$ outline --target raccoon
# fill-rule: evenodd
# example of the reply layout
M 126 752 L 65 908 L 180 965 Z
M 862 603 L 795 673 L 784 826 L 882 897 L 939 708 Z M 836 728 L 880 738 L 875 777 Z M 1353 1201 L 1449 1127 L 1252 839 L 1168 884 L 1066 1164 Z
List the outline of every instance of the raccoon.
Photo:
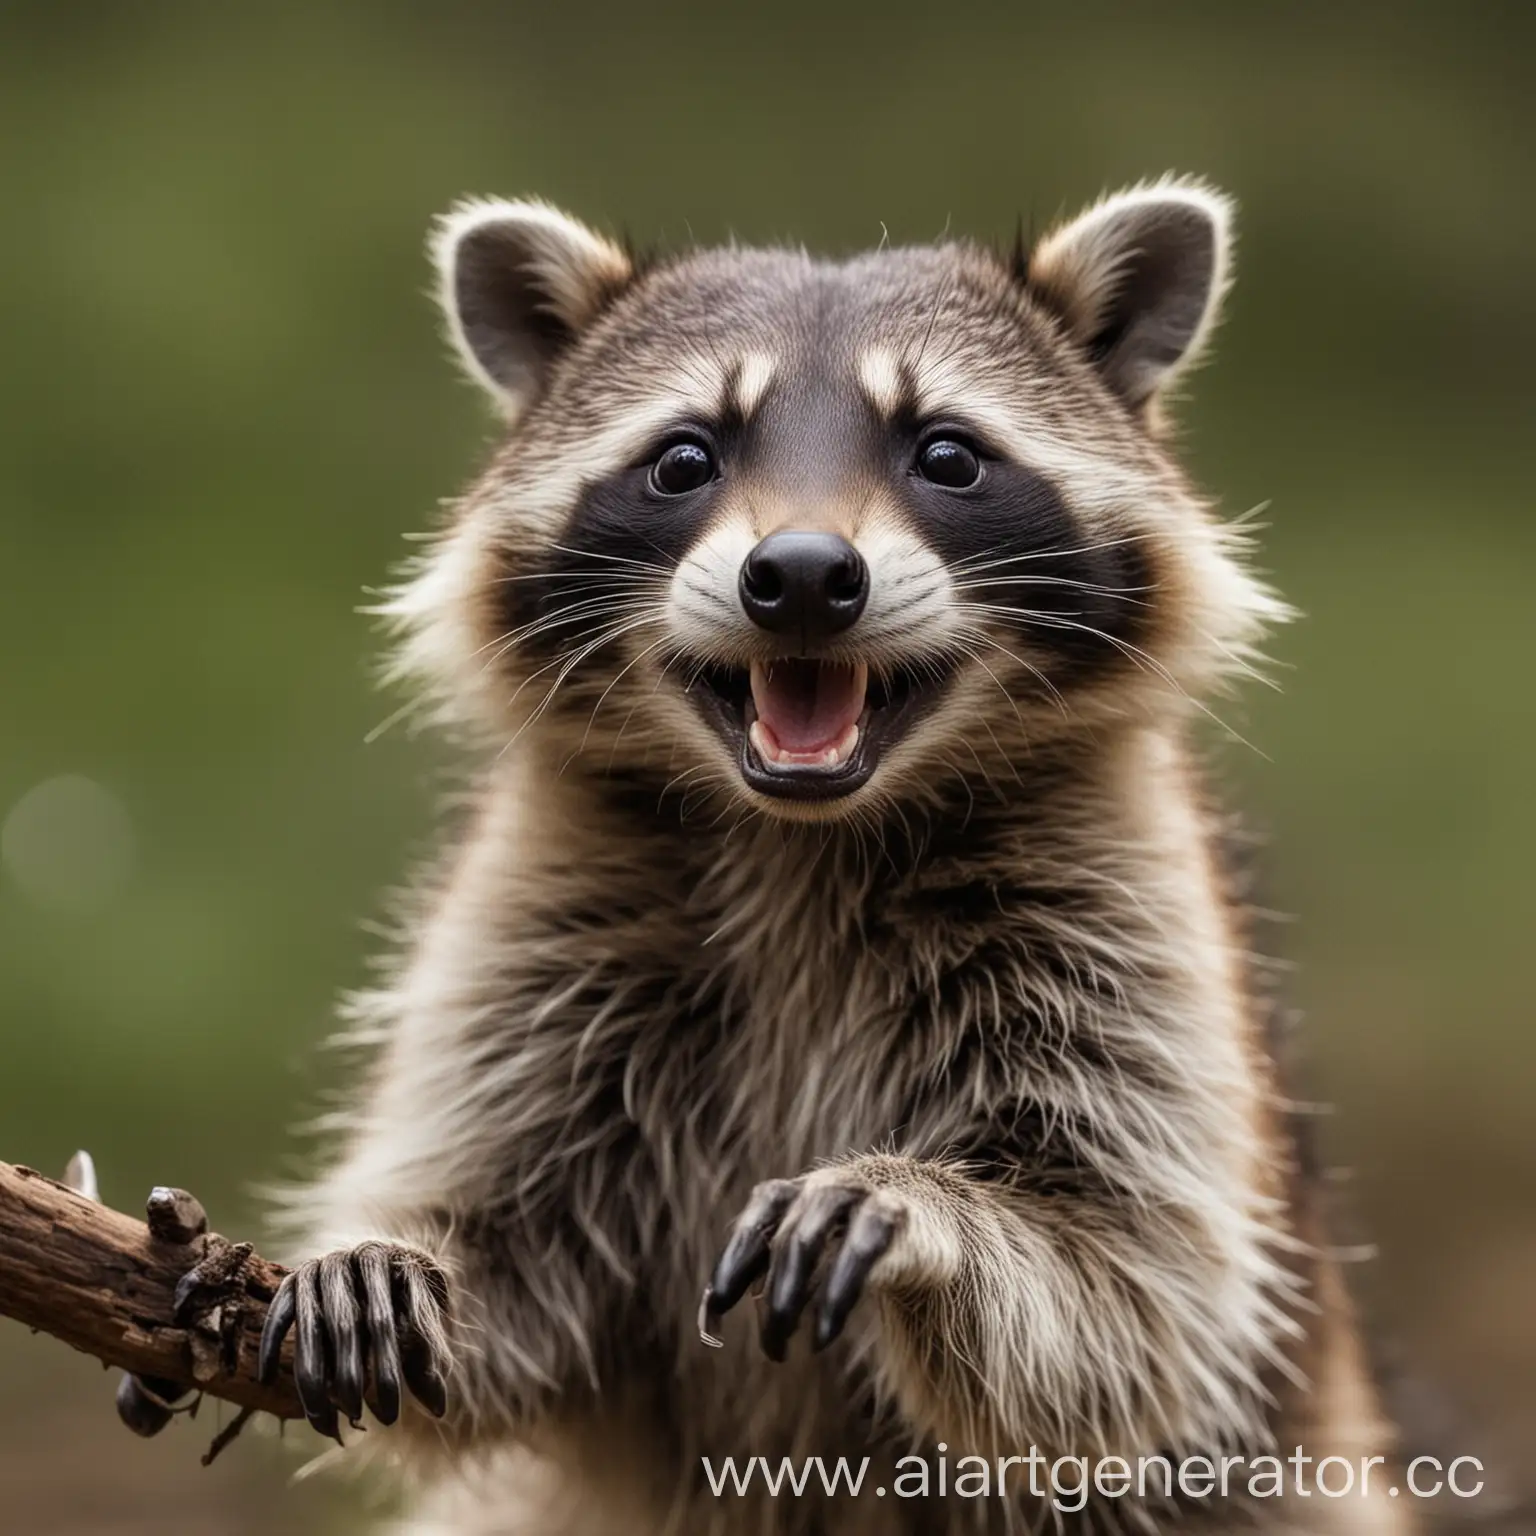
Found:
M 1206 345 L 1230 278 L 1230 203 L 1200 182 L 1170 178 L 1113 195 L 1010 254 L 957 240 L 823 261 L 796 249 L 709 248 L 644 260 L 542 202 L 469 201 L 442 220 L 432 245 L 450 341 L 504 418 L 504 439 L 384 611 L 403 631 L 398 663 L 471 763 L 473 790 L 438 870 L 421 884 L 395 968 L 355 1012 L 370 1058 L 328 1170 L 295 1196 L 305 1256 L 271 1308 L 261 1354 L 272 1372 L 290 1334 L 306 1416 L 326 1436 L 370 1409 L 390 1430 L 366 1436 L 419 1474 L 414 1532 L 559 1533 L 1005 1533 L 1040 1527 L 1406 1531 L 1405 1505 L 1385 1499 L 1391 1445 L 1285 1092 L 1244 902 L 1223 857 L 1229 822 L 1207 791 L 1196 731 L 1211 700 L 1259 666 L 1261 638 L 1288 610 L 1249 568 L 1248 530 L 1217 518 L 1169 450 L 1167 399 Z M 1024 1479 L 1018 1458 L 1248 1456 L 1294 1449 L 1376 1464 L 1370 1497 L 1220 1497 L 1181 1487 L 1126 1499 L 1093 1487 L 1078 1510 Z M 713 1469 L 814 1456 L 870 1461 L 861 1490 L 711 1489 Z M 1005 1467 L 982 1498 L 942 1490 L 959 1457 Z M 890 1486 L 903 1460 L 937 1478 L 906 1497 Z

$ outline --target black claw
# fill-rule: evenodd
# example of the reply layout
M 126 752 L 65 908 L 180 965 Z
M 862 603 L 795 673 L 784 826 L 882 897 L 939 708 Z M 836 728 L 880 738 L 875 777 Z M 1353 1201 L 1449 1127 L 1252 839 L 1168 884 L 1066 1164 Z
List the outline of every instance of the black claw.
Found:
M 830 1188 L 814 1193 L 792 1227 L 782 1234 L 772 1260 L 766 1308 L 761 1327 L 761 1345 L 770 1358 L 781 1362 L 786 1356 L 788 1342 L 796 1330 L 810 1296 L 816 1269 L 830 1231 L 863 1196 L 863 1190 Z
M 372 1409 L 382 1424 L 391 1425 L 398 1420 L 401 1404 L 401 1365 L 396 1332 L 394 1305 L 391 1291 L 389 1250 L 382 1244 L 370 1243 L 361 1246 L 353 1256 L 361 1283 L 367 1331 L 371 1347 L 372 1381 Z
M 418 1401 L 435 1417 L 442 1418 L 447 1411 L 447 1388 L 434 1341 L 441 1335 L 441 1296 L 446 1295 L 446 1287 L 440 1278 L 413 1258 L 405 1258 L 396 1268 L 401 1323 L 401 1362 L 404 1381 Z
M 278 1372 L 283 1342 L 295 1319 L 296 1274 L 290 1272 L 282 1281 L 268 1311 L 264 1324 L 258 1352 L 258 1379 L 264 1384 L 271 1384 Z
M 413 1395 L 434 1417 L 441 1418 L 446 1414 L 448 1401 L 445 1381 L 433 1362 L 432 1350 L 418 1337 L 414 1337 L 407 1342 L 402 1354 L 402 1366 L 405 1381 Z
M 810 1283 L 818 1251 L 796 1231 L 775 1257 L 760 1332 L 761 1346 L 770 1359 L 781 1363 L 786 1357 L 788 1341 L 793 1334 L 809 1297 Z
M 736 1305 L 750 1286 L 768 1270 L 771 1237 L 797 1194 L 797 1186 L 788 1180 L 759 1186 L 739 1219 L 717 1263 L 708 1287 L 710 1312 L 718 1317 Z
M 841 1333 L 874 1265 L 888 1250 L 895 1234 L 895 1223 L 888 1215 L 867 1204 L 852 1217 L 846 1236 L 829 1273 L 813 1336 L 813 1348 L 818 1351 L 824 1349 Z
M 355 1292 L 351 1261 L 348 1253 L 332 1253 L 318 1262 L 318 1289 L 333 1359 L 332 1400 L 355 1428 L 363 1411 L 364 1360 L 361 1330 L 362 1316 Z
M 788 1342 L 794 1330 L 794 1319 L 787 1320 L 780 1314 L 768 1310 L 763 1317 L 759 1331 L 760 1345 L 766 1357 L 776 1363 L 785 1363 L 788 1355 Z
M 711 1312 L 716 1319 L 732 1309 L 743 1297 L 751 1285 L 767 1273 L 770 1260 L 770 1228 L 755 1227 L 733 1235 L 718 1261 L 708 1288 Z
M 295 1279 L 296 1311 L 296 1337 L 294 1375 L 299 1397 L 309 1423 L 319 1433 L 340 1442 L 338 1414 L 328 1392 L 329 1362 L 327 1358 L 327 1338 L 319 1291 L 318 1265 L 310 1262 L 297 1271 Z
M 307 1415 L 311 1427 L 323 1437 L 334 1440 L 338 1445 L 344 1444 L 340 1432 L 338 1410 L 328 1401 L 317 1415 Z

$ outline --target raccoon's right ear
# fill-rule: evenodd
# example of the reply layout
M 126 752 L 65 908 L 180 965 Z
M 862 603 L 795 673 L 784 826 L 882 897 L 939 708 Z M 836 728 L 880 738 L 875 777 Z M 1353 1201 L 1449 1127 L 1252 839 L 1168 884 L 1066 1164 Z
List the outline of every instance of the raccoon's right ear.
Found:
M 470 377 L 487 389 L 509 417 L 515 418 L 540 391 L 556 358 L 630 282 L 634 267 L 624 251 L 574 219 L 539 201 L 472 200 L 458 205 L 435 225 L 430 250 L 438 273 L 439 299 L 450 336 Z

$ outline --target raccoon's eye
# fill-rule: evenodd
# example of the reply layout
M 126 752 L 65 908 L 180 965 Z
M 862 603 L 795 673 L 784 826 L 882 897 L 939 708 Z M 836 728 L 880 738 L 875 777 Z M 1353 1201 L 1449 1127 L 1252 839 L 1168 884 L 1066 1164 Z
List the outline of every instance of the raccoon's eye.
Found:
M 959 490 L 973 486 L 981 476 L 981 463 L 975 451 L 958 439 L 941 437 L 930 440 L 920 449 L 916 469 L 923 478 L 943 488 Z
M 674 444 L 665 450 L 651 468 L 650 481 L 653 489 L 662 495 L 677 496 L 697 490 L 715 478 L 716 470 L 714 460 L 709 450 L 696 441 L 682 441 Z

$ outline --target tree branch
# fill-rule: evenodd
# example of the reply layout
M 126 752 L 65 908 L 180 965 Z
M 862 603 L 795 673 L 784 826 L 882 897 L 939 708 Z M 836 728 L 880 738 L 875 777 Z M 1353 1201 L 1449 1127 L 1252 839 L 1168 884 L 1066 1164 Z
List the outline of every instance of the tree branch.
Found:
M 215 1235 L 177 1232 L 174 1213 L 156 1224 L 161 1233 L 31 1169 L 0 1162 L 0 1314 L 51 1335 L 109 1365 L 285 1418 L 303 1417 L 286 1354 L 278 1378 L 266 1386 L 256 1379 L 256 1356 L 262 1322 L 285 1269 Z M 198 1264 L 202 1282 L 188 1287 L 184 1277 Z

